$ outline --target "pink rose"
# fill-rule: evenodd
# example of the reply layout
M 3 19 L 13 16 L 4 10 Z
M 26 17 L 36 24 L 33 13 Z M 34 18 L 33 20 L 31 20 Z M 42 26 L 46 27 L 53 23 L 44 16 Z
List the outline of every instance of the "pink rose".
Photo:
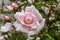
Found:
M 26 9 L 20 12 L 15 12 L 17 13 L 13 16 L 15 17 L 17 21 L 16 22 L 15 21 L 13 25 L 15 26 L 16 30 L 16 31 L 20 31 L 25 33 L 29 33 L 27 34 L 30 35 L 37 34 L 43 27 L 45 22 L 45 18 L 44 20 L 42 16 L 37 9 L 32 5 L 33 6 L 28 6 L 25 8 Z

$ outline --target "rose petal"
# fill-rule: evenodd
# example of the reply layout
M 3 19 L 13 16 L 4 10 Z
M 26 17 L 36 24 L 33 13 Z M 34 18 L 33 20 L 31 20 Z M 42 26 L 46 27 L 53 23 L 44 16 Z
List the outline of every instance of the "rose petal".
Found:
M 28 6 L 25 8 L 25 12 L 29 12 L 32 13 L 33 11 L 33 4 L 32 6 Z
M 36 23 L 38 24 L 38 28 L 35 30 L 34 30 L 36 35 L 38 33 L 39 33 L 44 26 L 45 22 L 45 19 L 43 19 L 40 23 Z
M 15 12 L 17 13 L 13 16 L 17 19 L 21 18 L 19 17 L 23 15 L 24 15 L 23 12 Z
M 14 22 L 13 26 L 14 25 L 16 29 L 16 31 L 20 31 L 26 33 L 30 32 L 28 31 L 30 30 L 25 29 L 22 25 L 17 23 L 17 22 L 18 21 Z
M 42 28 L 43 28 L 45 23 L 45 19 L 43 19 L 41 23 L 37 23 L 38 25 L 38 27 L 36 29 L 29 32 L 28 35 L 34 35 L 39 33 Z

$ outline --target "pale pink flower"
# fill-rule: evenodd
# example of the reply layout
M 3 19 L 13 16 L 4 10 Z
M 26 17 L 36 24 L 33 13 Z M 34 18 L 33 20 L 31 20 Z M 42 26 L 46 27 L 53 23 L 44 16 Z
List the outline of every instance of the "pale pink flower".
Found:
M 37 34 L 39 31 L 40 33 L 40 31 L 43 27 L 45 22 L 45 18 L 44 20 L 42 16 L 37 9 L 32 5 L 33 6 L 28 6 L 25 8 L 26 9 L 20 12 L 15 12 L 17 13 L 13 16 L 15 17 L 17 21 L 16 22 L 15 21 L 13 25 L 15 26 L 16 30 L 16 31 L 20 31 L 25 33 L 29 33 L 27 34 L 30 35 Z

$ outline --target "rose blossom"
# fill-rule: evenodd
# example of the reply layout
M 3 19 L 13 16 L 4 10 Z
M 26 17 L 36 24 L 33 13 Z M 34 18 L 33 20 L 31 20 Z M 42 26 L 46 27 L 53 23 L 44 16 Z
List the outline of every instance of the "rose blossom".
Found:
M 33 6 L 28 6 L 25 8 L 26 9 L 20 12 L 15 12 L 17 13 L 13 16 L 15 17 L 17 21 L 16 22 L 15 21 L 13 25 L 15 26 L 16 30 L 16 31 L 20 31 L 25 33 L 29 33 L 27 34 L 30 35 L 37 34 L 43 27 L 45 22 L 45 18 L 44 20 L 42 16 L 37 9 L 32 5 Z

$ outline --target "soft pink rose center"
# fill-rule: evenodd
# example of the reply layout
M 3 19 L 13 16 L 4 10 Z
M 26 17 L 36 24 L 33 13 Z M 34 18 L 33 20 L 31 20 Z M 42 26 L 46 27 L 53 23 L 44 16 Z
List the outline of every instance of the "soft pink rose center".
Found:
M 24 19 L 24 23 L 28 24 L 32 24 L 34 20 L 33 16 L 29 14 L 25 16 Z

